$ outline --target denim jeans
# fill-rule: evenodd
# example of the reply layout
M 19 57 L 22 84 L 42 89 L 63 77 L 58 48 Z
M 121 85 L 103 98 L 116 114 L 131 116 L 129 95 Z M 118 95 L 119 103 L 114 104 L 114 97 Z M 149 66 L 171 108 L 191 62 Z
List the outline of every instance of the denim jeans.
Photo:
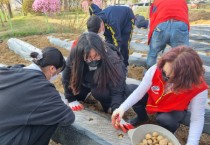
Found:
M 150 43 L 150 49 L 148 53 L 146 64 L 147 69 L 148 68 L 152 66 L 156 63 L 157 57 L 159 52 L 164 50 L 167 44 L 171 46 L 172 48 L 181 45 L 189 45 L 189 33 L 187 24 L 183 22 L 179 21 L 168 20 L 168 21 L 161 23 L 157 26 L 153 32 Z

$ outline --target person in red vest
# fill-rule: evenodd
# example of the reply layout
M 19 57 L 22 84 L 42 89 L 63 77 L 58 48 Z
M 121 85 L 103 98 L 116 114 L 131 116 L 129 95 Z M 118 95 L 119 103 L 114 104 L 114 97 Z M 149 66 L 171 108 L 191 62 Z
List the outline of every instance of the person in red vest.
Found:
M 170 45 L 171 47 L 175 47 L 181 45 L 189 45 L 189 30 L 188 9 L 186 1 L 187 0 L 154 0 L 153 4 L 151 5 L 150 12 L 150 22 L 148 38 L 148 43 L 150 48 L 148 54 L 146 64 L 146 69 L 150 68 L 152 66 L 156 63 L 157 57 L 159 52 L 164 51 L 166 45 Z
M 126 111 L 133 106 L 134 111 L 137 112 L 137 117 L 130 120 L 129 123 L 134 126 L 136 126 L 142 123 L 148 119 L 147 113 L 152 114 L 156 114 L 156 120 L 159 125 L 165 128 L 174 133 L 180 125 L 180 123 L 184 118 L 189 106 L 191 113 L 189 134 L 187 144 L 192 145 L 198 145 L 199 141 L 203 128 L 204 124 L 205 104 L 207 100 L 208 94 L 208 87 L 204 79 L 204 70 L 203 66 L 202 61 L 197 53 L 191 47 L 185 46 L 178 46 L 165 53 L 159 61 L 157 65 L 152 66 L 146 73 L 140 84 L 134 92 L 113 112 L 112 117 L 112 122 L 115 127 L 118 128 L 117 124 L 121 119 Z

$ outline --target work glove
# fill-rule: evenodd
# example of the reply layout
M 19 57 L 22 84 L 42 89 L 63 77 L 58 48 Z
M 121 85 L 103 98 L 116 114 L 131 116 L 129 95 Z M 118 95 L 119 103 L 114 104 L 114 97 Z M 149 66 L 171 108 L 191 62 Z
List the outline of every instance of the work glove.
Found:
M 129 129 L 133 129 L 134 127 L 130 124 L 124 121 L 125 120 L 121 118 L 123 117 L 125 111 L 121 108 L 119 108 L 115 110 L 112 115 L 112 124 L 116 129 L 120 129 L 119 128 L 124 132 L 126 133 Z
M 116 119 L 120 119 L 122 118 L 125 112 L 124 109 L 119 107 L 120 108 L 115 109 L 113 113 L 112 114 L 112 123 L 115 123 L 116 121 Z M 119 120 L 119 121 L 120 121 L 121 120 Z
M 124 132 L 127 133 L 127 131 L 134 128 L 131 124 L 128 123 L 123 119 L 121 117 L 120 122 L 116 122 L 114 126 L 116 129 L 120 129 Z
M 79 103 L 76 99 L 76 101 L 71 102 L 68 104 L 70 108 L 74 111 L 82 111 L 80 110 L 84 109 L 84 107 L 81 103 L 80 105 L 80 101 Z

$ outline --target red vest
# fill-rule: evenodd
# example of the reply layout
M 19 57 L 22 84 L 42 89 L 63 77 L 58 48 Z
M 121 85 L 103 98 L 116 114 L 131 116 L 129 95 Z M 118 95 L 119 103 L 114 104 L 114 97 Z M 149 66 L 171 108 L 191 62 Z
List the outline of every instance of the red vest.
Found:
M 189 104 L 193 97 L 194 97 L 201 92 L 207 89 L 208 87 L 205 81 L 203 81 L 200 85 L 196 85 L 191 88 L 190 90 L 182 91 L 181 91 L 177 94 L 170 92 L 166 94 L 162 94 L 164 93 L 164 87 L 165 83 L 162 78 L 162 75 L 160 69 L 157 68 L 157 69 L 152 80 L 152 85 L 148 92 L 149 95 L 147 103 L 146 109 L 148 113 L 164 112 L 168 112 L 176 110 L 182 111 L 187 109 Z
M 188 9 L 187 5 L 186 0 L 155 0 L 153 4 L 150 6 L 152 7 L 150 11 L 150 27 L 148 37 L 148 45 L 150 42 L 150 40 L 153 32 L 157 25 L 168 20 L 172 19 L 184 22 L 185 23 L 188 25 L 188 30 L 189 28 L 188 13 Z

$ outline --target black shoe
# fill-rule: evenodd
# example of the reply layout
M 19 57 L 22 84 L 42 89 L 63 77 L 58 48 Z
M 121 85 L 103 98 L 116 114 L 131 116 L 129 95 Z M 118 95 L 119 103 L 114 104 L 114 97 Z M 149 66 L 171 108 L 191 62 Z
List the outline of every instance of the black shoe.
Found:
M 134 126 L 135 126 L 135 127 L 140 125 L 149 120 L 149 118 L 147 117 L 144 119 L 140 119 L 138 116 L 134 118 L 129 120 L 128 123 L 129 123 Z

